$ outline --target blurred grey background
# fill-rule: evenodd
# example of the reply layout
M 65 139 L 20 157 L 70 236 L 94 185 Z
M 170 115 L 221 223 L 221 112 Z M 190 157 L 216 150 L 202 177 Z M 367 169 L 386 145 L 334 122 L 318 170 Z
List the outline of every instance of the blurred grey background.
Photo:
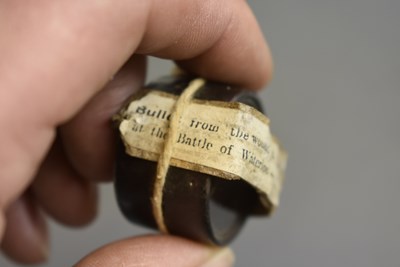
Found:
M 232 245 L 237 257 L 237 266 L 308 267 L 325 266 L 380 267 L 400 266 L 400 74 L 400 0 L 282 0 L 276 1 L 254 0 L 249 1 L 270 44 L 275 60 L 276 71 L 274 79 L 262 96 L 272 122 L 272 129 L 278 135 L 289 152 L 289 165 L 280 207 L 271 219 L 252 219 Z M 52 254 L 47 266 L 70 266 L 83 256 L 103 244 L 120 238 L 150 232 L 146 229 L 129 225 L 118 212 L 111 184 L 102 187 L 101 209 L 98 220 L 88 228 L 77 230 L 67 229 L 51 223 L 52 239 Z M 153 79 L 170 71 L 171 64 L 165 61 L 151 59 L 148 79 Z M 16 266 L 1 257 L 0 266 Z

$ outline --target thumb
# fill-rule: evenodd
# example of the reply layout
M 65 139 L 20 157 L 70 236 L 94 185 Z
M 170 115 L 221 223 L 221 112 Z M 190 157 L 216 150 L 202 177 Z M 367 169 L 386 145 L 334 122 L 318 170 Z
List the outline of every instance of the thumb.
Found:
M 232 251 L 228 248 L 224 248 L 208 247 L 182 238 L 164 235 L 156 235 L 152 236 L 144 236 L 121 240 L 105 246 L 95 251 L 87 256 L 73 267 L 90 267 L 94 266 L 98 267 L 129 266 L 146 266 L 150 267 L 155 266 L 170 267 L 168 266 L 181 267 L 228 267 L 233 266 L 234 258 Z

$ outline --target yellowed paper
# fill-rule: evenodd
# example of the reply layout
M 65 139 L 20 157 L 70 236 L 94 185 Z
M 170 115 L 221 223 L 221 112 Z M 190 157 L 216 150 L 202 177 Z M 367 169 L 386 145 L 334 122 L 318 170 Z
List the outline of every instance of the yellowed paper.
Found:
M 242 179 L 257 188 L 263 199 L 271 202 L 275 207 L 279 202 L 279 196 L 283 180 L 283 174 L 286 162 L 286 154 L 282 151 L 270 132 L 268 119 L 255 109 L 243 104 L 194 100 L 190 104 L 181 118 L 174 145 L 170 165 L 213 175 L 226 179 Z M 129 155 L 157 162 L 167 132 L 171 111 L 176 100 L 176 96 L 158 91 L 150 91 L 149 93 L 131 103 L 124 112 L 119 128 L 121 135 L 126 147 L 126 151 Z

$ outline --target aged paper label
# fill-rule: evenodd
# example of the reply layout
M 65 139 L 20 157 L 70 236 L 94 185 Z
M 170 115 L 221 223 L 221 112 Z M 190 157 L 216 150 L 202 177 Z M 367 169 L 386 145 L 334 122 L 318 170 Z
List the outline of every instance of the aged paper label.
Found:
M 269 122 L 265 116 L 253 108 L 240 103 L 231 103 L 212 101 L 192 100 L 180 119 L 177 135 L 174 145 L 170 165 L 213 175 L 226 179 L 243 179 L 256 188 L 263 199 L 269 201 L 274 205 L 278 205 L 286 159 L 286 154 L 282 152 L 278 144 L 270 133 Z M 150 91 L 150 92 L 131 102 L 121 115 L 121 122 L 119 128 L 122 139 L 129 155 L 153 161 L 157 161 L 167 133 L 172 110 L 177 97 L 173 95 L 158 91 Z

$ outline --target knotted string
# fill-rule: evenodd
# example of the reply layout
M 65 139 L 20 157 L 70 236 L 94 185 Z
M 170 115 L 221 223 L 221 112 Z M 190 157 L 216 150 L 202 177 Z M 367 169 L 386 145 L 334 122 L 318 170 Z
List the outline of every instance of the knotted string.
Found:
M 174 143 L 176 140 L 180 121 L 183 116 L 186 109 L 194 95 L 205 83 L 204 79 L 199 78 L 190 82 L 189 86 L 185 88 L 183 92 L 176 102 L 172 109 L 168 130 L 162 151 L 161 150 L 157 165 L 156 176 L 152 200 L 152 204 L 153 214 L 160 231 L 164 233 L 168 232 L 167 226 L 165 224 L 162 207 L 163 203 L 163 191 L 171 158 L 173 153 Z

